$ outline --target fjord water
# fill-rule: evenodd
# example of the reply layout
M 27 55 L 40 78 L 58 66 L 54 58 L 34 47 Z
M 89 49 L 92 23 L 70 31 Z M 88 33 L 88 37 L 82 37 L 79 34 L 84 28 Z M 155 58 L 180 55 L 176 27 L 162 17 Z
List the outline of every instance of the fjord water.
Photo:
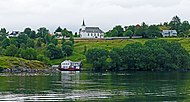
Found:
M 111 73 L 103 73 L 81 72 L 59 72 L 61 73 L 47 74 L 0 74 L 0 101 L 50 101 L 105 101 L 105 102 L 109 101 L 113 102 L 118 101 L 125 101 L 123 102 L 130 101 L 128 102 L 135 101 L 190 101 L 190 72 L 133 72 Z

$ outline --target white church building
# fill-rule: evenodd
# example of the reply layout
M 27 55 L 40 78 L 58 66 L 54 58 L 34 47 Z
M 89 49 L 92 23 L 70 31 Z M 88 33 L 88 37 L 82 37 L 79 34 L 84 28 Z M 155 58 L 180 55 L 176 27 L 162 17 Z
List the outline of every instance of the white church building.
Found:
M 80 38 L 104 38 L 104 32 L 98 27 L 86 27 L 84 20 L 83 19 L 83 23 L 79 31 Z

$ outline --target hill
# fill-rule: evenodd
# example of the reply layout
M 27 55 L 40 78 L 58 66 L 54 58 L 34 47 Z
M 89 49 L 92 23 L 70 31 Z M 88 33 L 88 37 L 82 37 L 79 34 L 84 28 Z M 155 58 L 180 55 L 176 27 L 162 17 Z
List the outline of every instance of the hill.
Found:
M 122 48 L 129 44 L 137 42 L 144 43 L 149 40 L 154 40 L 152 39 L 135 39 L 117 40 L 100 40 L 94 39 L 96 40 L 75 40 L 74 49 L 73 53 L 71 56 L 67 56 L 66 58 L 50 60 L 50 64 L 58 64 L 58 65 L 63 61 L 67 59 L 71 60 L 76 61 L 82 60 L 83 64 L 83 69 L 87 70 L 92 67 L 92 65 L 87 63 L 86 62 L 85 52 L 89 49 L 98 48 L 102 49 L 111 50 L 114 48 Z M 31 60 L 27 60 L 20 58 L 13 57 L 9 57 L 1 56 L 0 59 L 0 67 L 3 68 L 11 68 L 19 66 L 21 67 L 25 67 L 33 69 L 43 69 L 47 67 L 45 64 L 39 61 Z M 190 54 L 190 39 L 188 38 L 157 38 L 160 39 L 170 41 L 174 41 L 179 42 Z M 42 53 L 43 49 L 39 50 L 38 49 L 38 53 Z
M 51 60 L 51 64 L 60 64 L 63 60 L 68 59 L 75 61 L 77 61 L 82 60 L 83 62 L 83 68 L 86 69 L 90 68 L 91 66 L 90 64 L 86 63 L 85 52 L 86 51 L 89 49 L 98 48 L 104 49 L 111 50 L 114 48 L 122 48 L 126 46 L 128 44 L 134 43 L 137 42 L 144 43 L 149 40 L 154 40 L 152 39 L 128 39 L 126 40 L 75 40 L 74 50 L 73 55 L 66 58 L 61 59 Z M 158 38 L 160 39 L 170 41 L 174 41 L 179 42 L 190 54 L 190 39 L 188 38 Z

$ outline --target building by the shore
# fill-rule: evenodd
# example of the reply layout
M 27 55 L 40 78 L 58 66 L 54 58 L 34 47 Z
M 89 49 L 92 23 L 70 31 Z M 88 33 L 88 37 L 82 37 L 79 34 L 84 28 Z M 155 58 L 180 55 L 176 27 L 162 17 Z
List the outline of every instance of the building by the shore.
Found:
M 66 60 L 61 63 L 61 68 L 59 68 L 59 70 L 64 71 L 80 71 L 82 67 L 82 61 L 76 62 L 74 62 L 70 60 Z

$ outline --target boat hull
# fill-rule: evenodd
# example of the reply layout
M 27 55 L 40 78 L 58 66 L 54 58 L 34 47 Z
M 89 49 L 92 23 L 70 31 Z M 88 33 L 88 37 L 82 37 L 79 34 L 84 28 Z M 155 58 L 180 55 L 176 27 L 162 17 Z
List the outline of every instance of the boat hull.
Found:
M 81 69 L 71 68 L 66 69 L 60 68 L 58 69 L 61 71 L 81 71 Z

